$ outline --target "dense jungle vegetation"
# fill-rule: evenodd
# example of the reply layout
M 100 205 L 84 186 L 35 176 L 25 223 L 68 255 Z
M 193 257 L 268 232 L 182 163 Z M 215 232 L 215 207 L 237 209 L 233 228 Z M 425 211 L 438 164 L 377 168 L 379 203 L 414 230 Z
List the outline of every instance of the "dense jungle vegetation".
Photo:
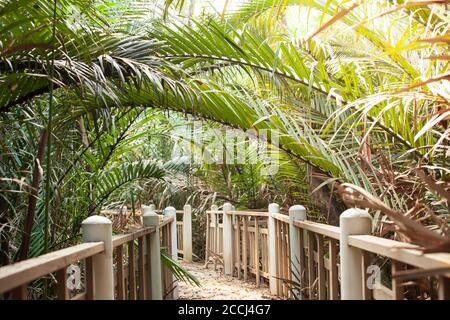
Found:
M 312 219 L 337 225 L 339 214 L 347 207 L 369 208 L 374 220 L 374 231 L 377 235 L 419 244 L 430 250 L 449 250 L 449 232 L 450 78 L 449 68 L 450 14 L 447 1 L 370 1 L 318 0 L 188 1 L 68 0 L 0 0 L 0 266 L 62 248 L 79 241 L 81 220 L 106 208 L 120 208 L 125 205 L 134 212 L 145 204 L 154 203 L 159 209 L 169 205 L 180 208 L 187 202 L 195 208 L 195 254 L 201 258 L 203 246 L 204 210 L 212 205 L 230 202 L 238 208 L 262 209 L 276 201 L 285 209 L 294 204 L 305 204 Z M 262 143 L 259 133 L 266 132 L 268 159 L 253 156 L 255 148 L 245 148 L 242 162 L 228 161 L 243 155 L 232 152 L 239 147 L 237 140 L 225 138 L 225 130 L 254 131 L 254 137 L 244 137 L 249 145 Z M 204 145 L 196 144 L 193 137 L 205 131 L 214 132 L 203 141 L 219 140 L 223 152 L 233 154 L 225 161 L 204 161 Z M 265 171 L 275 157 L 277 166 L 274 172 Z M 194 152 L 200 153 L 200 161 L 192 161 Z

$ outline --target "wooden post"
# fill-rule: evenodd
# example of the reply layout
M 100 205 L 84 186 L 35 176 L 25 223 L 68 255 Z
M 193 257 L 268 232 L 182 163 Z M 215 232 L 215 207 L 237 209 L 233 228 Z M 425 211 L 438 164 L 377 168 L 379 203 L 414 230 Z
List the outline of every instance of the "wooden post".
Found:
M 241 238 L 241 216 L 236 216 L 236 242 L 237 258 L 236 256 L 237 262 L 237 276 L 239 280 L 241 277 L 242 266 L 241 263 Z
M 271 214 L 279 213 L 279 205 L 275 203 L 271 203 L 268 208 L 269 213 L 268 218 L 268 245 L 269 267 L 269 280 L 270 292 L 273 296 L 278 294 L 277 285 L 277 272 L 276 263 L 277 259 L 276 254 L 276 237 L 275 220 Z
M 438 296 L 439 300 L 449 300 L 450 298 L 450 279 L 444 276 L 439 276 L 438 281 L 439 279 Z
M 294 226 L 294 221 L 302 221 L 306 220 L 306 208 L 300 205 L 295 205 L 289 208 L 289 230 L 290 240 L 289 238 L 290 246 L 290 271 L 292 280 L 298 282 L 303 286 L 304 285 L 301 281 L 302 267 L 301 262 L 300 251 L 304 249 L 300 245 L 300 236 L 304 235 L 300 234 L 301 230 Z M 301 297 L 301 293 L 298 287 L 294 291 L 295 296 Z
M 90 216 L 82 222 L 83 242 L 93 242 L 104 241 L 105 251 L 92 257 L 92 270 L 94 277 L 93 290 L 94 288 L 94 299 L 99 300 L 114 300 L 114 288 L 113 265 L 112 227 L 112 223 L 108 218 L 100 216 Z
M 371 217 L 367 211 L 359 209 L 353 208 L 343 212 L 340 217 L 340 227 L 341 231 L 340 236 L 340 255 L 341 277 L 341 300 L 362 300 L 364 296 L 363 293 L 363 286 L 366 285 L 363 281 L 363 274 L 366 270 L 362 270 L 362 253 L 360 249 L 348 246 L 348 237 L 352 235 L 367 235 L 371 233 L 372 221 Z
M 213 251 L 215 254 L 219 254 L 219 245 L 218 241 L 219 229 L 219 216 L 217 212 L 216 212 L 212 214 L 211 220 L 214 227 L 213 226 L 214 231 L 213 242 Z
M 392 284 L 393 300 L 403 300 L 404 298 L 404 288 L 401 284 L 401 281 L 399 281 L 395 278 L 393 276 L 392 280 Z M 392 259 L 392 262 L 391 273 L 394 274 L 404 269 L 405 265 L 402 263 L 396 260 Z
M 231 216 L 231 245 L 232 249 L 231 250 L 232 254 L 231 263 L 232 267 L 231 271 L 231 275 L 234 275 L 235 271 L 235 267 L 236 263 L 235 258 L 235 247 L 233 244 L 236 238 L 236 234 L 235 229 L 236 221 L 238 220 L 238 216 L 234 214 L 232 215 Z M 236 209 L 234 205 L 231 205 L 231 211 L 236 211 Z M 239 245 L 239 244 L 240 243 L 236 244 Z
M 218 207 L 216 206 L 212 206 L 217 210 L 214 210 L 211 214 L 211 222 L 213 226 L 212 246 L 212 250 L 214 261 L 214 270 L 216 270 L 217 266 L 217 260 L 215 256 L 219 254 L 218 237 L 219 230 L 218 221 L 218 213 L 217 215 Z
M 93 263 L 93 258 L 92 256 L 85 259 L 85 264 L 86 264 L 85 268 L 86 278 L 85 282 L 86 286 L 86 300 L 94 300 L 94 284 Z
M 334 239 L 330 239 L 329 242 L 329 260 L 330 264 L 329 279 L 329 283 L 330 299 L 333 300 L 338 300 L 338 266 L 337 257 L 338 253 L 337 246 L 337 241 Z
M 229 203 L 225 203 L 223 206 L 223 248 L 224 270 L 224 275 L 232 275 L 233 268 L 232 263 L 232 223 L 231 216 L 227 213 L 232 210 L 232 205 Z
M 145 269 L 145 249 L 144 247 L 145 243 L 144 238 L 143 236 L 138 238 L 138 260 L 139 288 L 139 294 L 138 296 L 140 300 L 144 300 L 146 299 L 146 295 L 145 288 L 146 283 L 145 278 L 146 280 Z
M 164 215 L 169 217 L 173 217 L 174 219 L 170 226 L 171 249 L 171 251 L 172 259 L 176 261 L 178 260 L 177 239 L 176 220 L 177 222 L 176 213 L 176 209 L 173 207 L 168 207 L 164 209 Z M 179 295 L 179 291 L 177 279 L 173 275 L 172 279 L 172 281 L 174 288 L 172 292 L 173 294 L 173 300 L 177 300 Z
M 308 288 L 309 286 L 308 295 L 308 299 L 312 301 L 315 297 L 315 285 L 316 275 L 315 271 L 314 248 L 314 233 L 310 231 L 306 231 L 307 237 L 308 259 Z
M 125 300 L 125 286 L 124 275 L 123 254 L 123 245 L 119 245 L 116 249 L 116 255 L 117 281 L 117 299 L 120 300 Z
M 11 291 L 11 298 L 14 300 L 27 300 L 28 296 L 28 289 L 26 284 L 24 285 L 22 285 L 16 288 Z
M 192 211 L 191 206 L 187 204 L 187 205 L 184 206 L 183 211 L 183 260 L 186 262 L 192 262 Z
M 57 299 L 60 300 L 68 300 L 69 298 L 69 294 L 67 288 L 67 268 L 62 268 L 56 272 L 57 286 Z
M 210 214 L 208 213 L 206 213 L 206 232 L 205 257 L 205 266 L 207 266 L 209 258 L 209 254 L 210 246 L 209 248 L 210 234 Z
M 129 296 L 129 300 L 136 300 L 136 280 L 135 259 L 135 247 L 134 240 L 128 242 L 128 274 Z
M 326 300 L 326 286 L 324 252 L 324 243 L 323 236 L 319 234 L 316 234 L 317 246 L 317 253 L 318 259 L 317 263 L 318 277 L 318 299 L 321 300 Z
M 367 282 L 369 279 L 369 275 L 367 272 L 369 266 L 371 261 L 370 260 L 370 253 L 366 251 L 361 252 L 363 256 L 362 260 L 363 280 L 364 286 L 363 295 L 363 299 L 366 300 L 371 300 L 373 297 L 373 293 L 372 291 L 367 284 Z
M 243 219 L 243 229 L 244 227 L 243 234 L 243 256 L 242 254 L 243 259 L 244 279 L 244 281 L 247 281 L 248 277 L 248 259 L 249 261 L 248 253 L 249 249 L 248 247 L 249 242 L 248 223 L 248 217 L 244 216 Z
M 149 207 L 143 210 L 143 221 L 144 227 L 155 227 L 155 231 L 150 234 L 150 273 L 147 278 L 150 280 L 151 286 L 151 296 L 152 300 L 162 300 L 163 296 L 162 283 L 161 264 L 160 241 L 159 216 Z M 147 252 L 148 255 L 148 249 Z
M 258 217 L 255 217 L 255 248 L 254 252 L 255 256 L 255 270 L 256 284 L 259 288 L 260 282 L 260 269 L 259 262 L 260 256 L 259 233 L 259 222 Z

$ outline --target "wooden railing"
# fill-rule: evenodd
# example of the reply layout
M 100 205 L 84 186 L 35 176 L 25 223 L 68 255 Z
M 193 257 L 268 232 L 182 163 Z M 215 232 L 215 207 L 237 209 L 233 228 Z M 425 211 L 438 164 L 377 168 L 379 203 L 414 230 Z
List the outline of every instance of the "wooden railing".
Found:
M 67 300 L 116 299 L 120 300 L 129 299 L 177 299 L 177 285 L 174 277 L 166 267 L 161 264 L 160 247 L 165 248 L 171 257 L 177 260 L 177 253 L 174 249 L 177 245 L 176 220 L 175 210 L 169 206 L 163 216 L 158 215 L 151 210 L 144 211 L 142 228 L 126 234 L 112 236 L 112 221 L 102 216 L 92 216 L 83 221 L 83 239 L 84 243 L 0 268 L 0 297 L 7 299 L 31 299 L 36 297 L 53 298 Z M 43 292 L 35 294 L 29 290 L 28 285 L 37 280 L 42 280 L 43 286 Z M 49 284 L 56 283 L 55 287 Z
M 176 225 L 177 241 L 177 251 L 179 255 L 183 257 L 183 261 L 188 262 L 192 262 L 192 209 L 190 205 L 185 205 L 182 210 L 175 210 L 177 217 Z M 165 211 L 163 210 L 155 210 L 155 212 L 162 213 Z
M 162 221 L 160 225 L 161 247 L 173 258 L 177 261 L 177 250 L 173 249 L 177 247 L 176 240 L 177 242 L 176 234 L 176 230 L 172 226 L 176 226 L 176 220 L 173 220 L 177 217 L 174 215 L 170 217 L 170 221 L 166 218 Z M 177 293 L 175 292 L 175 288 L 176 284 L 175 279 L 167 267 L 162 267 L 162 281 L 163 297 L 172 299 L 177 298 Z M 174 237 L 176 239 L 175 244 L 173 241 Z M 175 236 L 173 231 L 175 230 Z
M 267 226 L 268 212 L 260 212 L 230 211 L 229 214 L 232 215 L 232 234 L 231 238 L 232 246 L 232 259 L 233 273 L 240 279 L 247 280 L 250 274 L 255 278 L 258 285 L 262 279 L 269 279 L 268 237 L 268 230 Z M 207 234 L 206 257 L 215 267 L 219 266 L 223 266 L 223 211 L 219 211 L 216 207 L 207 212 Z
M 177 246 L 177 250 L 178 254 L 183 255 L 183 221 L 178 221 L 176 222 L 177 228 L 177 240 L 178 238 Z
M 176 225 L 177 227 L 177 251 L 179 256 L 182 256 L 184 261 L 188 262 L 192 262 L 192 210 L 190 205 L 185 205 L 183 210 L 175 210 L 177 217 Z M 119 210 L 103 210 L 101 214 L 109 218 L 113 224 L 113 230 L 120 230 L 129 225 L 142 225 L 142 214 L 138 211 L 134 213 L 125 207 Z M 163 214 L 165 210 L 156 210 L 154 204 L 147 207 L 157 213 Z
M 131 299 L 129 300 L 141 299 L 145 299 L 151 295 L 151 288 L 146 280 L 145 275 L 149 273 L 150 264 L 151 264 L 149 251 L 145 250 L 150 247 L 150 235 L 155 232 L 155 227 L 147 228 L 128 234 L 121 235 L 113 237 L 113 252 L 115 272 L 114 276 L 115 286 L 115 293 L 114 298 L 120 300 Z
M 405 299 L 407 290 L 412 292 L 413 281 L 426 279 L 430 286 L 427 298 L 450 299 L 450 253 L 422 254 L 418 247 L 413 245 L 370 235 L 372 226 L 371 216 L 365 211 L 357 209 L 349 209 L 341 215 L 339 227 L 307 221 L 305 208 L 301 206 L 290 207 L 289 215 L 280 214 L 278 204 L 270 204 L 268 212 L 235 211 L 230 204 L 225 204 L 222 211 L 215 206 L 207 213 L 207 237 L 206 250 L 209 261 L 222 266 L 225 274 L 232 275 L 245 280 L 251 277 L 255 279 L 258 286 L 261 281 L 268 281 L 272 294 L 281 298 L 320 299 Z M 387 279 L 381 279 L 382 275 L 387 275 Z M 431 292 L 437 292 L 435 297 Z M 385 267 L 380 264 L 382 260 Z
M 216 270 L 218 265 L 223 265 L 223 216 L 223 212 L 218 210 L 217 206 L 214 205 L 211 211 L 207 211 L 206 234 L 205 259 L 207 265 L 212 262 Z
M 6 293 L 7 296 L 13 299 L 27 299 L 28 295 L 27 285 L 32 281 L 55 272 L 55 277 L 58 284 L 57 289 L 57 299 L 67 299 L 66 284 L 66 270 L 69 265 L 78 263 L 82 260 L 86 267 L 85 280 L 85 291 L 82 296 L 76 295 L 71 298 L 75 299 L 82 298 L 90 299 L 93 297 L 92 272 L 92 257 L 105 251 L 105 246 L 103 242 L 95 242 L 91 243 L 85 243 L 64 249 L 11 265 L 0 268 L 0 293 Z

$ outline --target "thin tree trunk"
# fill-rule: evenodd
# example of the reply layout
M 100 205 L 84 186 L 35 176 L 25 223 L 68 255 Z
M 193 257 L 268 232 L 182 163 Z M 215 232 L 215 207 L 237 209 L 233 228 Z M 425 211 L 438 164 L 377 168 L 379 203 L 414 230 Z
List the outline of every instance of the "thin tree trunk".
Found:
M 41 133 L 40 140 L 39 140 L 37 157 L 36 157 L 34 165 L 33 174 L 32 189 L 29 198 L 26 218 L 24 228 L 22 241 L 20 251 L 19 260 L 24 260 L 28 258 L 29 249 L 31 237 L 32 230 L 34 222 L 36 208 L 42 176 L 43 175 L 42 170 L 41 164 L 44 157 L 48 134 L 48 130 L 44 128 Z
M 82 143 L 85 148 L 89 147 L 89 142 L 85 127 L 84 122 L 84 121 L 83 117 L 80 117 L 78 121 L 78 123 L 79 131 Z
M 80 117 L 78 121 L 78 129 L 81 139 L 83 146 L 88 149 L 90 145 L 90 144 L 85 126 L 83 117 Z M 93 205 L 94 197 L 93 190 L 94 186 L 93 186 L 92 182 L 89 182 L 89 190 L 90 190 L 89 194 L 89 198 L 91 202 L 91 208 Z M 92 169 L 89 164 L 86 164 L 86 171 L 88 172 L 92 172 Z
M 0 231 L 0 266 L 4 266 L 9 264 L 9 239 L 8 234 L 5 229 L 7 228 L 5 227 L 1 233 Z M 7 211 L 8 205 L 5 199 L 1 198 L 0 199 L 0 227 L 7 224 L 8 223 L 7 214 L 6 209 Z
M 324 185 L 319 189 L 315 192 L 311 194 L 311 200 L 313 204 L 320 212 L 327 222 L 331 225 L 338 226 L 339 224 L 339 219 L 340 215 L 346 208 L 342 201 L 334 194 L 333 190 L 330 189 L 329 185 Z M 312 166 L 308 166 L 308 178 L 309 186 L 311 191 L 317 188 L 320 184 L 324 182 L 324 178 L 325 174 L 320 170 Z
M 85 126 L 83 117 L 80 117 L 78 121 L 78 129 L 82 143 L 85 148 L 89 148 L 90 144 Z M 88 163 L 86 166 L 86 171 L 88 172 L 92 172 L 92 170 Z

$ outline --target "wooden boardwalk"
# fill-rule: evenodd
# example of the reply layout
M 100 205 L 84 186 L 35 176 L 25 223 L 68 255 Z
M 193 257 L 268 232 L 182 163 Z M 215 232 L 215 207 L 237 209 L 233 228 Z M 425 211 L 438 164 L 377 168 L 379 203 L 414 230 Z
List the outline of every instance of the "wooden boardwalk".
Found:
M 208 269 L 203 263 L 191 263 L 192 250 L 191 209 L 188 204 L 180 213 L 174 207 L 167 207 L 162 215 L 157 215 L 151 207 L 145 207 L 139 227 L 122 234 L 113 234 L 113 221 L 117 219 L 117 215 L 112 215 L 111 220 L 103 216 L 92 216 L 82 221 L 83 243 L 0 268 L 0 299 L 39 299 L 29 285 L 38 279 L 47 278 L 50 273 L 56 292 L 49 298 L 78 300 L 103 299 L 133 300 L 137 299 L 232 300 L 247 300 L 292 299 L 292 293 L 288 286 L 290 280 L 297 283 L 295 291 L 297 297 L 301 293 L 303 299 L 336 300 L 374 300 L 433 299 L 450 300 L 450 252 L 423 253 L 418 246 L 371 235 L 372 218 L 366 211 L 358 209 L 348 209 L 340 216 L 340 228 L 307 220 L 306 209 L 298 205 L 290 207 L 288 216 L 279 212 L 279 205 L 272 203 L 267 212 L 235 211 L 230 204 L 224 204 L 224 209 L 219 211 L 216 205 L 207 214 L 206 243 L 206 261 L 211 262 Z M 168 266 L 161 262 L 161 247 L 201 282 L 201 288 L 180 282 L 178 287 L 174 290 L 175 277 Z M 411 280 L 434 277 L 434 287 L 418 292 L 411 289 Z M 392 279 L 390 287 L 382 284 L 380 258 L 390 262 Z M 183 214 L 182 221 L 177 221 L 177 213 Z M 130 217 L 127 212 L 121 219 Z M 185 262 L 180 261 L 182 255 Z

